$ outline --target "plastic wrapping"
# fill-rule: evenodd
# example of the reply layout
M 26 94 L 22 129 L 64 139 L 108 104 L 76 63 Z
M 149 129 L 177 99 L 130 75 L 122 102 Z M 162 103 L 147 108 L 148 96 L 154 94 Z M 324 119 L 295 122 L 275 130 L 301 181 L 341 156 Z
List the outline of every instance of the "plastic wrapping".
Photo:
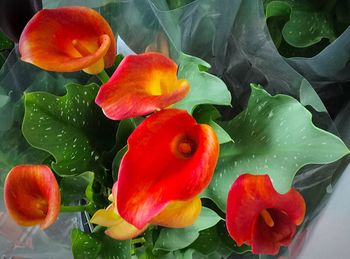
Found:
M 100 1 L 94 0 L 56 1 L 46 0 L 43 5 L 50 8 L 68 5 L 83 5 L 95 8 L 107 19 L 116 35 L 118 34 L 132 50 L 138 53 L 143 52 L 148 45 L 156 43 L 160 33 L 168 39 L 171 55 L 175 60 L 180 51 L 200 57 L 212 65 L 211 72 L 221 77 L 227 85 L 233 97 L 233 108 L 225 108 L 221 110 L 225 119 L 231 118 L 245 108 L 250 92 L 249 83 L 260 83 L 271 94 L 282 93 L 295 97 L 312 112 L 314 124 L 341 137 L 346 144 L 350 146 L 350 123 L 348 117 L 350 110 L 350 94 L 348 90 L 350 75 L 350 27 L 340 37 L 315 57 L 311 58 L 284 58 L 278 52 L 269 34 L 265 21 L 262 1 L 251 0 L 233 1 L 198 0 L 174 10 L 169 10 L 166 0 L 124 0 L 116 1 L 110 0 Z M 8 59 L 0 74 L 0 138 L 2 144 L 0 150 L 0 165 L 1 178 L 14 164 L 39 162 L 34 159 L 47 159 L 44 154 L 33 154 L 31 149 L 20 134 L 20 128 L 22 115 L 21 98 L 23 91 L 43 90 L 61 94 L 63 85 L 69 81 L 87 82 L 90 78 L 82 73 L 48 73 L 20 61 L 15 50 Z M 281 249 L 280 254 L 293 259 L 300 250 L 309 224 L 318 213 L 331 193 L 336 181 L 350 160 L 345 158 L 332 164 L 320 166 L 314 165 L 303 168 L 296 177 L 294 185 L 304 195 L 308 208 L 306 218 L 289 249 Z M 80 223 L 77 215 L 60 218 L 56 225 L 69 223 L 67 230 L 53 227 L 50 231 L 36 231 L 34 235 L 38 240 L 25 254 L 25 258 L 69 258 L 69 228 Z M 21 255 L 21 249 L 15 248 L 8 255 Z M 9 251 L 11 240 L 8 240 L 6 249 L 1 247 L 5 251 Z M 249 258 L 271 258 L 268 256 L 249 256 Z M 43 235 L 47 235 L 54 244 L 50 243 Z
M 64 84 L 70 81 L 83 80 L 88 80 L 88 77 L 82 73 L 65 75 L 46 72 L 26 63 L 19 61 L 17 50 L 15 48 L 8 58 L 0 73 L 0 181 L 0 254 L 3 256 L 16 256 L 28 258 L 72 258 L 71 251 L 70 231 L 73 227 L 82 227 L 81 215 L 79 213 L 69 214 L 61 214 L 55 224 L 47 230 L 43 231 L 38 226 L 34 227 L 26 228 L 16 225 L 7 214 L 3 201 L 3 185 L 7 172 L 14 166 L 18 164 L 36 164 L 41 163 L 47 159 L 50 159 L 45 152 L 33 148 L 29 146 L 21 133 L 21 126 L 24 108 L 22 94 L 26 91 L 43 90 L 58 94 L 62 93 Z

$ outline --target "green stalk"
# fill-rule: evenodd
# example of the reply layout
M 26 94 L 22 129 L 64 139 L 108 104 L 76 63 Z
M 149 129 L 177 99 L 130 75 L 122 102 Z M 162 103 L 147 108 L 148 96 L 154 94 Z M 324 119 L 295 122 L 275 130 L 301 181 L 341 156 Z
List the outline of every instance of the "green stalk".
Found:
M 61 212 L 80 212 L 88 210 L 91 207 L 91 203 L 85 205 L 69 206 L 62 206 L 61 204 L 60 211 Z
M 141 244 L 146 242 L 145 238 L 143 237 L 138 237 L 140 238 L 136 238 L 131 240 L 132 244 Z
M 102 70 L 99 74 L 95 75 L 98 77 L 102 84 L 106 83 L 109 79 L 109 77 L 105 70 Z

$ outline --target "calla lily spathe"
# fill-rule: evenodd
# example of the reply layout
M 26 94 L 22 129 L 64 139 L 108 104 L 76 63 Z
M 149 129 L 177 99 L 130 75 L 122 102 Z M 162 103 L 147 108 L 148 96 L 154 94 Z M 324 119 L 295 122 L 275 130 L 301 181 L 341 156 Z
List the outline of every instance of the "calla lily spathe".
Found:
M 84 7 L 63 7 L 54 9 L 44 9 L 35 14 L 25 27 L 19 41 L 19 50 L 23 61 L 31 63 L 45 70 L 61 72 L 70 72 L 82 70 L 90 74 L 97 74 L 102 71 L 105 67 L 110 67 L 114 63 L 116 52 L 116 47 L 114 35 L 109 25 L 106 21 L 99 13 L 92 9 Z
M 122 218 L 139 229 L 141 229 L 166 208 L 171 208 L 170 203 L 189 201 L 195 198 L 203 189 L 207 187 L 211 179 L 217 162 L 219 151 L 219 144 L 216 134 L 210 126 L 203 124 L 198 124 L 193 117 L 183 110 L 175 109 L 165 109 L 153 114 L 142 122 L 128 138 L 128 149 L 122 160 L 120 165 L 117 186 L 118 191 L 116 197 L 118 212 Z
M 128 138 L 128 149 L 121 162 L 119 170 L 118 181 L 114 184 L 111 198 L 113 202 L 108 208 L 97 211 L 90 222 L 107 227 L 106 234 L 113 238 L 121 240 L 132 238 L 140 234 L 151 224 L 174 228 L 182 228 L 192 225 L 199 216 L 202 205 L 198 195 L 210 182 L 218 159 L 219 151 L 219 144 L 216 134 L 210 126 L 203 124 L 198 124 L 193 117 L 183 110 L 175 109 L 165 109 L 151 115 L 142 122 Z
M 7 175 L 4 186 L 4 194 L 5 206 L 9 214 L 19 225 L 26 226 L 33 226 L 39 224 L 42 229 L 45 229 L 55 222 L 60 210 L 60 193 L 57 181 L 51 169 L 45 165 L 20 165 L 13 168 Z
M 201 199 L 197 196 L 189 201 L 178 201 L 172 202 L 146 224 L 143 228 L 139 229 L 126 221 L 119 214 L 116 202 L 117 198 L 117 182 L 113 188 L 113 192 L 109 199 L 113 202 L 107 209 L 100 209 L 94 214 L 91 220 L 92 223 L 107 227 L 105 233 L 112 238 L 119 240 L 125 240 L 133 238 L 143 233 L 150 224 L 175 228 L 183 228 L 192 225 L 199 216 L 201 209 Z
M 183 79 L 177 79 L 177 64 L 167 57 L 159 53 L 146 53 L 137 55 L 130 55 L 124 58 L 108 82 L 101 86 L 95 101 L 103 110 L 106 116 L 111 119 L 118 120 L 139 116 L 148 115 L 156 110 L 165 108 L 179 101 L 185 97 L 189 91 L 189 85 L 187 81 Z
M 227 204 L 226 223 L 229 233 L 239 246 L 243 244 L 251 245 L 253 254 L 268 254 L 273 255 L 277 254 L 281 246 L 288 246 L 290 243 L 296 231 L 296 226 L 302 223 L 304 219 L 306 207 L 305 202 L 301 194 L 294 189 L 284 194 L 277 193 L 274 188 L 268 175 L 255 175 L 245 174 L 238 177 L 231 187 L 228 196 Z

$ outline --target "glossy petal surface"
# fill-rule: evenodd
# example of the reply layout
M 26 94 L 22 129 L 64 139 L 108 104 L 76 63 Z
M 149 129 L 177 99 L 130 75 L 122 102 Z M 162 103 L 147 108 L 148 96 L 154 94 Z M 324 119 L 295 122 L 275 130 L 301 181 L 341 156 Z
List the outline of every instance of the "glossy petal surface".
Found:
M 244 174 L 237 178 L 230 190 L 228 195 L 226 221 L 228 230 L 232 238 L 236 241 L 238 245 L 246 244 L 251 245 L 254 253 L 274 254 L 278 253 L 280 245 L 287 246 L 290 242 L 295 232 L 296 226 L 302 223 L 305 213 L 306 208 L 304 199 L 296 190 L 292 189 L 285 194 L 278 194 L 273 187 L 269 177 L 266 175 L 256 175 Z
M 177 80 L 177 66 L 175 62 L 159 53 L 145 53 L 138 55 L 129 55 L 123 60 L 108 82 L 102 86 L 96 98 L 96 102 L 103 110 L 106 116 L 115 120 L 121 120 L 127 118 L 145 115 L 151 113 L 157 109 L 165 108 L 184 98 L 189 90 L 189 86 L 186 80 L 181 79 Z
M 118 211 L 124 219 L 136 227 L 141 228 L 157 215 L 172 201 L 184 201 L 194 198 L 208 185 L 215 168 L 219 151 L 219 146 L 217 138 L 212 128 L 207 125 L 197 123 L 186 111 L 175 109 L 166 109 L 152 115 L 143 121 L 135 130 L 128 139 L 128 150 L 122 159 L 119 171 L 117 201 Z
M 151 224 L 172 228 L 182 228 L 190 226 L 194 224 L 199 215 L 201 211 L 202 206 L 200 198 L 197 196 L 191 200 L 185 201 L 175 201 L 171 202 L 156 216 L 151 220 Z
M 116 49 L 114 34 L 105 19 L 98 13 L 90 8 L 82 7 L 64 7 L 55 9 L 44 9 L 38 12 L 28 23 L 24 29 L 19 42 L 19 49 L 22 60 L 33 64 L 43 69 L 51 71 L 65 72 L 78 71 L 84 69 L 86 73 L 97 74 L 104 68 L 112 65 L 115 59 Z
M 96 212 L 93 216 L 91 220 L 92 223 L 107 227 L 105 233 L 112 238 L 119 240 L 127 240 L 135 237 L 139 235 L 146 229 L 148 225 L 147 225 L 142 229 L 138 229 L 132 225 L 127 222 L 117 214 L 112 205 L 105 209 L 101 209 Z
M 56 219 L 59 213 L 60 205 L 60 194 L 58 185 L 54 175 L 50 169 L 50 168 L 44 165 L 22 165 L 14 167 L 8 174 L 4 186 L 4 193 L 5 205 L 10 215 L 19 225 L 26 226 L 32 226 L 39 224 L 42 229 L 49 227 Z

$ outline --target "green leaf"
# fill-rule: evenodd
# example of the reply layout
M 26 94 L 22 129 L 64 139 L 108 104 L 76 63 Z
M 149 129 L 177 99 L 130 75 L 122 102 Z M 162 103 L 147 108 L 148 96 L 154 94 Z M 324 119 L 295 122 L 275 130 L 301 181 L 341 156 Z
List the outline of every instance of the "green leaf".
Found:
M 73 229 L 71 234 L 72 244 L 72 249 L 73 255 L 75 259 L 97 259 L 95 258 L 104 259 L 127 259 L 131 258 L 131 241 L 121 241 L 115 240 L 105 235 L 103 231 L 101 231 L 89 234 L 83 232 L 77 229 Z
M 136 124 L 133 118 L 129 118 L 121 121 L 119 123 L 116 136 L 116 150 L 118 151 L 124 147 L 127 143 L 127 140 L 131 133 L 135 130 L 136 126 Z
M 181 251 L 183 250 L 173 252 L 173 253 L 175 257 L 175 259 L 193 259 L 193 253 L 196 251 L 192 249 L 186 249 L 185 251 Z
M 112 166 L 112 176 L 115 182 L 118 178 L 118 174 L 121 161 L 128 148 L 128 147 L 126 144 L 123 148 L 118 151 L 113 161 Z
M 52 164 L 53 169 L 61 176 L 68 176 L 77 175 L 89 171 L 99 171 L 103 169 L 100 163 L 100 157 L 103 151 L 111 149 L 114 143 L 111 140 L 115 134 L 115 128 L 114 123 L 106 118 L 100 109 L 94 102 L 98 89 L 97 84 L 91 84 L 86 86 L 75 84 L 68 84 L 66 87 L 67 91 L 66 95 L 60 97 L 44 92 L 25 93 L 25 114 L 22 127 L 23 135 L 32 146 L 48 152 L 54 156 L 56 162 Z
M 2 67 L 6 60 L 6 56 L 1 52 L 0 53 L 0 71 Z
M 185 228 L 163 228 L 160 232 L 160 234 L 154 246 L 154 251 L 160 250 L 169 251 L 173 251 L 181 249 L 187 247 L 197 239 L 199 235 L 199 232 L 203 230 L 211 227 L 217 224 L 221 218 L 213 211 L 206 207 L 202 207 L 202 210 L 200 215 L 196 221 L 193 225 Z
M 217 230 L 216 226 L 209 228 L 202 231 L 201 231 L 199 236 L 194 243 L 192 243 L 189 247 L 195 250 L 201 254 L 203 258 L 207 258 L 214 257 L 215 254 L 217 259 L 221 257 L 219 256 L 227 256 L 231 254 L 231 249 L 228 249 L 230 248 L 224 246 L 219 248 L 222 245 L 219 234 Z M 221 250 L 218 254 L 217 249 Z
M 313 125 L 310 112 L 292 97 L 285 95 L 271 96 L 264 90 L 252 85 L 252 92 L 247 109 L 232 120 L 224 127 L 236 142 L 222 145 L 219 159 L 215 173 L 209 186 L 202 195 L 211 199 L 225 212 L 227 194 L 232 184 L 238 176 L 245 173 L 258 174 L 268 174 L 278 192 L 285 193 L 290 189 L 294 177 L 300 168 L 308 164 L 325 164 L 333 162 L 348 154 L 349 150 L 338 137 L 318 128 Z
M 266 6 L 265 15 L 266 19 L 277 16 L 289 16 L 291 11 L 291 6 L 288 2 L 284 1 L 270 1 Z
M 12 41 L 5 36 L 5 34 L 0 31 L 0 51 L 8 49 L 12 49 L 14 44 L 13 43 Z
M 178 59 L 179 69 L 178 74 L 178 78 L 182 78 L 187 80 L 190 85 L 190 90 L 187 96 L 182 100 L 174 105 L 175 108 L 183 109 L 189 111 L 187 112 L 192 113 L 195 107 L 200 104 L 231 105 L 231 95 L 223 81 L 217 77 L 206 72 L 198 67 L 205 67 L 210 68 L 210 65 L 204 61 L 196 57 L 195 57 L 181 53 Z
M 226 225 L 224 221 L 220 221 L 219 223 L 212 227 L 201 231 L 199 236 L 194 243 L 190 244 L 189 248 L 195 250 L 195 254 L 199 254 L 194 258 L 210 258 L 214 259 L 224 257 L 228 257 L 231 253 L 242 254 L 251 251 L 250 247 L 246 245 L 239 246 L 233 241 L 228 232 L 226 228 Z
M 86 172 L 78 176 L 68 177 L 62 178 L 60 184 L 61 200 L 62 204 L 66 205 L 70 205 L 75 202 L 85 198 L 88 198 L 91 202 L 93 198 L 91 191 L 92 185 L 94 178 L 94 173 L 92 172 Z
M 293 10 L 291 14 L 290 19 L 285 25 L 282 31 L 282 34 L 285 40 L 292 46 L 301 48 L 310 46 L 319 42 L 324 38 L 334 41 L 337 37 L 334 30 L 332 26 L 332 21 L 328 18 L 326 14 L 322 12 L 309 11 L 297 10 Z M 310 21 L 313 21 L 311 26 Z
M 119 65 L 124 58 L 125 57 L 121 54 L 117 54 L 119 55 L 116 55 L 116 58 L 113 65 L 111 67 L 107 68 L 105 68 L 106 73 L 110 76 L 112 75 Z
M 309 1 L 299 0 L 273 0 L 271 1 L 265 1 L 265 9 L 266 19 L 272 20 L 268 22 L 270 30 L 278 26 L 276 23 L 280 23 L 282 17 L 286 21 L 281 32 L 285 41 L 291 46 L 299 48 L 305 48 L 318 43 L 324 38 L 332 41 L 336 39 L 337 35 L 332 19 L 327 6 L 322 9 L 320 6 L 314 4 Z M 276 39 L 277 32 L 275 30 L 272 37 Z
M 196 119 L 198 123 L 205 124 L 207 124 L 213 128 L 218 138 L 220 144 L 226 143 L 232 141 L 233 141 L 229 134 L 220 126 L 214 121 L 222 116 L 220 114 L 219 112 L 214 106 L 210 105 L 200 105 L 199 107 L 198 105 L 194 111 L 193 115 Z

